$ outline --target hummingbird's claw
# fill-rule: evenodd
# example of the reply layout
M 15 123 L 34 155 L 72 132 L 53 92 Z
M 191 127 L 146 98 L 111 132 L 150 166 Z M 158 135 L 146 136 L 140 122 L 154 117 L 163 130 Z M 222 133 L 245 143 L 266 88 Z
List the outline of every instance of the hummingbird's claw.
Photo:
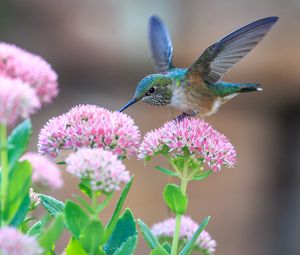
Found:
M 186 113 L 183 113 L 175 118 L 174 117 L 174 121 L 178 121 L 179 122 L 186 118 L 190 118 L 196 116 L 196 112 L 195 114 L 194 112 L 190 114 Z

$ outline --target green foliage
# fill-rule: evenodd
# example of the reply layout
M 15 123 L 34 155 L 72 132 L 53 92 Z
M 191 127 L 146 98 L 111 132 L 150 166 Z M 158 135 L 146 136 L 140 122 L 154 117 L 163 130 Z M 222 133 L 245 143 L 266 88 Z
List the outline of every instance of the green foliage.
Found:
M 155 236 L 154 236 L 149 228 L 142 220 L 138 219 L 138 223 L 143 236 L 148 245 L 151 249 L 155 249 L 156 247 L 160 246 L 159 242 Z
M 102 224 L 99 220 L 95 219 L 94 219 L 89 222 L 81 232 L 79 239 L 79 242 L 87 253 L 90 254 L 99 254 L 100 250 L 100 248 L 99 247 L 103 240 L 104 234 L 104 230 Z
M 74 237 L 79 238 L 81 230 L 86 226 L 89 221 L 89 218 L 87 214 L 82 210 L 80 206 L 70 200 L 67 200 L 64 210 L 65 214 L 65 218 L 66 224 L 68 228 L 71 232 Z
M 60 237 L 64 228 L 64 224 L 63 215 L 61 214 L 62 215 L 58 215 L 50 225 L 41 235 L 39 239 L 39 244 L 40 242 L 41 247 L 43 247 L 45 251 L 51 251 L 55 245 L 56 242 Z
M 189 240 L 182 250 L 179 255 L 187 255 L 191 254 L 192 251 L 194 247 L 195 243 L 197 239 L 201 233 L 205 228 L 209 222 L 210 218 L 210 216 L 206 217 L 199 226 L 198 228 L 191 239 Z
M 162 245 L 165 250 L 170 254 L 171 252 L 171 244 L 167 242 L 164 242 Z
M 106 243 L 103 248 L 107 255 L 122 254 L 133 254 L 134 251 L 136 246 L 137 238 L 137 232 L 134 218 L 132 213 L 130 209 L 126 209 L 123 215 L 119 218 L 115 227 L 110 237 Z M 126 251 L 128 253 L 121 253 L 121 251 L 124 252 Z
M 84 250 L 81 245 L 77 239 L 71 238 L 66 248 L 66 255 L 88 255 Z
M 165 249 L 160 246 L 157 247 L 151 251 L 149 255 L 169 255 L 169 254 Z
M 171 170 L 158 166 L 156 166 L 155 169 L 167 175 L 175 177 L 178 177 L 178 174 L 175 172 Z
M 132 236 L 127 239 L 113 254 L 114 255 L 132 255 L 136 247 L 137 243 L 137 234 L 136 236 Z
M 42 228 L 43 226 L 41 221 L 36 222 L 34 225 L 31 226 L 31 227 L 27 232 L 26 234 L 30 236 L 36 236 L 40 234 L 42 230 Z
M 24 198 L 19 208 L 11 222 L 10 225 L 17 227 L 19 227 L 21 225 L 25 218 L 28 212 L 30 205 L 30 198 L 28 193 Z
M 85 179 L 81 181 L 79 185 L 79 188 L 82 192 L 83 193 L 89 197 L 90 199 L 92 196 L 92 191 L 90 185 L 90 180 L 86 179 Z
M 183 170 L 185 163 L 186 159 L 185 157 L 181 155 L 177 155 L 177 156 L 171 159 L 171 163 L 178 169 L 180 170 L 178 171 L 183 171 Z
M 8 158 L 9 166 L 12 167 L 24 153 L 29 143 L 32 132 L 32 127 L 31 122 L 28 118 L 27 120 L 25 120 L 16 127 L 12 132 L 8 139 Z
M 97 213 L 99 214 L 109 203 L 112 198 L 113 198 L 114 192 L 109 192 L 111 193 L 106 194 L 106 197 L 100 205 L 99 204 L 96 210 L 96 214 Z
M 133 176 L 130 181 L 127 183 L 122 192 L 115 209 L 112 216 L 107 225 L 105 228 L 105 234 L 104 241 L 106 242 L 110 236 L 114 229 L 117 222 L 122 209 L 124 203 L 130 189 L 133 181 Z
M 26 160 L 22 162 L 18 162 L 14 165 L 9 174 L 9 182 L 5 208 L 4 209 L 2 217 L 4 221 L 8 223 L 16 226 L 20 224 L 24 218 L 24 214 L 25 214 L 28 208 L 28 202 L 29 190 L 31 182 L 31 165 Z
M 196 175 L 191 179 L 193 180 L 201 180 L 206 178 L 212 174 L 214 172 L 211 170 L 207 171 L 206 171 Z
M 56 217 L 62 213 L 64 212 L 64 207 L 65 207 L 64 203 L 50 196 L 44 195 L 45 194 L 40 194 L 39 196 L 41 200 L 41 202 L 44 207 L 49 213 L 51 216 Z
M 73 197 L 81 204 L 83 208 L 87 210 L 89 213 L 93 214 L 94 212 L 93 208 L 90 205 L 85 199 L 75 194 L 73 194 Z
M 188 202 L 187 196 L 185 196 L 182 192 L 180 187 L 174 184 L 167 184 L 164 189 L 163 193 L 163 197 L 167 205 L 171 210 L 173 212 L 176 214 L 180 214 L 181 215 L 185 213 L 187 208 Z

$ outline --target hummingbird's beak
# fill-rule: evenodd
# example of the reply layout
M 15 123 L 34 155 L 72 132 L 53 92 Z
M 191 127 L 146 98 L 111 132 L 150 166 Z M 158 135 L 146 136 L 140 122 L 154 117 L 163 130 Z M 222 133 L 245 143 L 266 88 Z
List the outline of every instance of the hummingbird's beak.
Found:
M 138 99 L 134 98 L 132 99 L 118 111 L 121 112 L 122 112 L 130 106 L 134 104 L 139 101 Z

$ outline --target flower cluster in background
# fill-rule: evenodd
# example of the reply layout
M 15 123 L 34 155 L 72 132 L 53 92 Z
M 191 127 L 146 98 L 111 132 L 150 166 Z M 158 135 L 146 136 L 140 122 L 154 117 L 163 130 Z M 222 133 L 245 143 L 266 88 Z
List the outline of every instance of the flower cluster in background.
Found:
M 0 94 L 0 123 L 13 126 L 19 118 L 26 118 L 37 111 L 41 106 L 42 104 L 51 102 L 54 97 L 58 94 L 57 76 L 48 63 L 40 57 L 30 53 L 14 45 L 4 43 L 0 43 L 0 83 L 1 87 Z
M 19 79 L 33 88 L 42 103 L 49 103 L 58 93 L 57 74 L 53 71 L 50 65 L 43 59 L 41 57 L 34 54 L 30 53 L 25 50 L 13 45 L 5 43 L 0 43 L 0 76 L 9 78 L 14 79 Z
M 39 245 L 36 239 L 33 237 L 28 236 L 23 234 L 19 232 L 15 228 L 11 227 L 4 227 L 0 229 L 0 254 L 5 255 L 39 255 L 43 253 L 43 250 Z
M 103 108 L 93 105 L 81 105 L 73 108 L 67 113 L 51 119 L 48 122 L 40 132 L 38 144 L 38 149 L 41 154 L 48 155 L 54 157 L 58 156 L 61 151 L 66 150 L 71 150 L 75 151 L 79 148 L 85 147 L 94 148 L 103 148 L 110 151 L 119 156 L 127 157 L 136 153 L 137 151 L 140 139 L 140 133 L 138 128 L 130 117 L 122 113 L 116 112 L 111 112 Z
M 82 179 L 86 179 L 90 180 L 92 190 L 97 191 L 103 191 L 108 193 L 115 190 L 120 190 L 120 183 L 127 183 L 130 179 L 130 175 L 128 171 L 126 171 L 125 165 L 118 159 L 116 155 L 109 151 L 106 151 L 101 148 L 93 149 L 87 148 L 83 148 L 72 154 L 66 159 L 67 167 L 67 171 L 72 174 Z
M 160 239 L 172 239 L 174 233 L 175 227 L 175 218 L 171 218 L 163 221 L 159 223 L 153 225 L 151 229 L 153 234 Z M 191 239 L 193 235 L 196 231 L 199 225 L 191 219 L 191 218 L 187 216 L 183 216 L 181 225 L 180 234 L 180 240 L 185 243 Z M 216 242 L 210 235 L 207 231 L 203 230 L 197 240 L 195 245 L 197 246 L 196 248 L 209 254 L 215 252 L 217 244 Z
M 23 83 L 21 80 L 17 79 L 13 80 L 9 78 L 3 77 L 0 76 L 0 87 L 1 85 L 0 94 L 0 123 L 7 124 L 5 125 L 13 126 L 20 117 L 24 119 L 28 117 L 40 108 L 40 102 L 35 92 L 27 83 Z
M 219 171 L 222 165 L 229 167 L 233 167 L 236 160 L 236 152 L 233 146 L 228 139 L 203 120 L 196 118 L 186 118 L 181 121 L 174 120 L 166 123 L 164 126 L 158 129 L 148 132 L 145 136 L 140 147 L 139 158 L 144 159 L 144 158 L 158 154 L 165 150 L 166 146 L 169 154 L 174 155 L 177 153 L 183 154 L 183 149 L 187 148 L 191 154 L 194 154 L 198 157 L 202 158 L 213 171 Z
M 51 161 L 47 158 L 37 153 L 32 152 L 28 152 L 20 159 L 23 160 L 28 160 L 30 163 L 32 167 L 32 181 L 34 185 L 45 188 L 58 189 L 62 187 L 63 185 L 63 181 L 60 170 L 55 163 Z

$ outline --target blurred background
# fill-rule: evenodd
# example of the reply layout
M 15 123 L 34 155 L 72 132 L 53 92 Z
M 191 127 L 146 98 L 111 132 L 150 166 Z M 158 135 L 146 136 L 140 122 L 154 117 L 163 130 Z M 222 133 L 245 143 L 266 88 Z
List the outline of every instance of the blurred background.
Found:
M 44 108 L 33 117 L 34 131 L 31 149 L 35 150 L 39 131 L 48 119 L 64 112 L 76 104 L 96 104 L 113 110 L 119 108 L 132 96 L 135 86 L 142 77 L 154 71 L 149 55 L 147 37 L 147 23 L 150 15 L 157 14 L 165 21 L 169 28 L 173 39 L 175 66 L 187 67 L 193 63 L 207 46 L 233 30 L 252 21 L 267 16 L 277 15 L 281 18 L 266 38 L 225 76 L 225 80 L 237 82 L 259 82 L 265 87 L 262 93 L 243 94 L 226 104 L 218 113 L 206 120 L 231 139 L 238 153 L 238 163 L 235 169 L 226 169 L 201 182 L 192 183 L 189 188 L 189 214 L 199 223 L 207 214 L 213 217 L 207 229 L 218 242 L 217 255 L 259 255 L 300 254 L 300 68 L 300 0 L 211 0 L 207 1 L 187 0 L 146 1 L 80 0 L 0 0 L 0 40 L 12 43 L 42 56 L 51 63 L 59 76 L 60 92 L 54 103 Z M 136 179 L 125 206 L 131 207 L 136 217 L 141 218 L 149 225 L 169 217 L 161 196 L 163 187 L 167 181 L 166 177 L 152 168 L 156 165 L 163 165 L 164 161 L 155 159 L 144 167 L 143 163 L 132 159 L 125 162 Z M 143 132 L 159 127 L 178 113 L 162 108 L 155 108 L 140 102 L 127 111 L 135 120 Z M 62 200 L 70 197 L 76 190 L 77 180 L 65 174 L 65 187 L 61 190 L 48 192 Z M 141 238 L 136 254 L 149 254 L 145 242 Z M 107 220 L 113 209 L 115 201 L 103 212 L 103 221 Z M 58 250 L 67 242 L 68 235 L 64 235 Z

